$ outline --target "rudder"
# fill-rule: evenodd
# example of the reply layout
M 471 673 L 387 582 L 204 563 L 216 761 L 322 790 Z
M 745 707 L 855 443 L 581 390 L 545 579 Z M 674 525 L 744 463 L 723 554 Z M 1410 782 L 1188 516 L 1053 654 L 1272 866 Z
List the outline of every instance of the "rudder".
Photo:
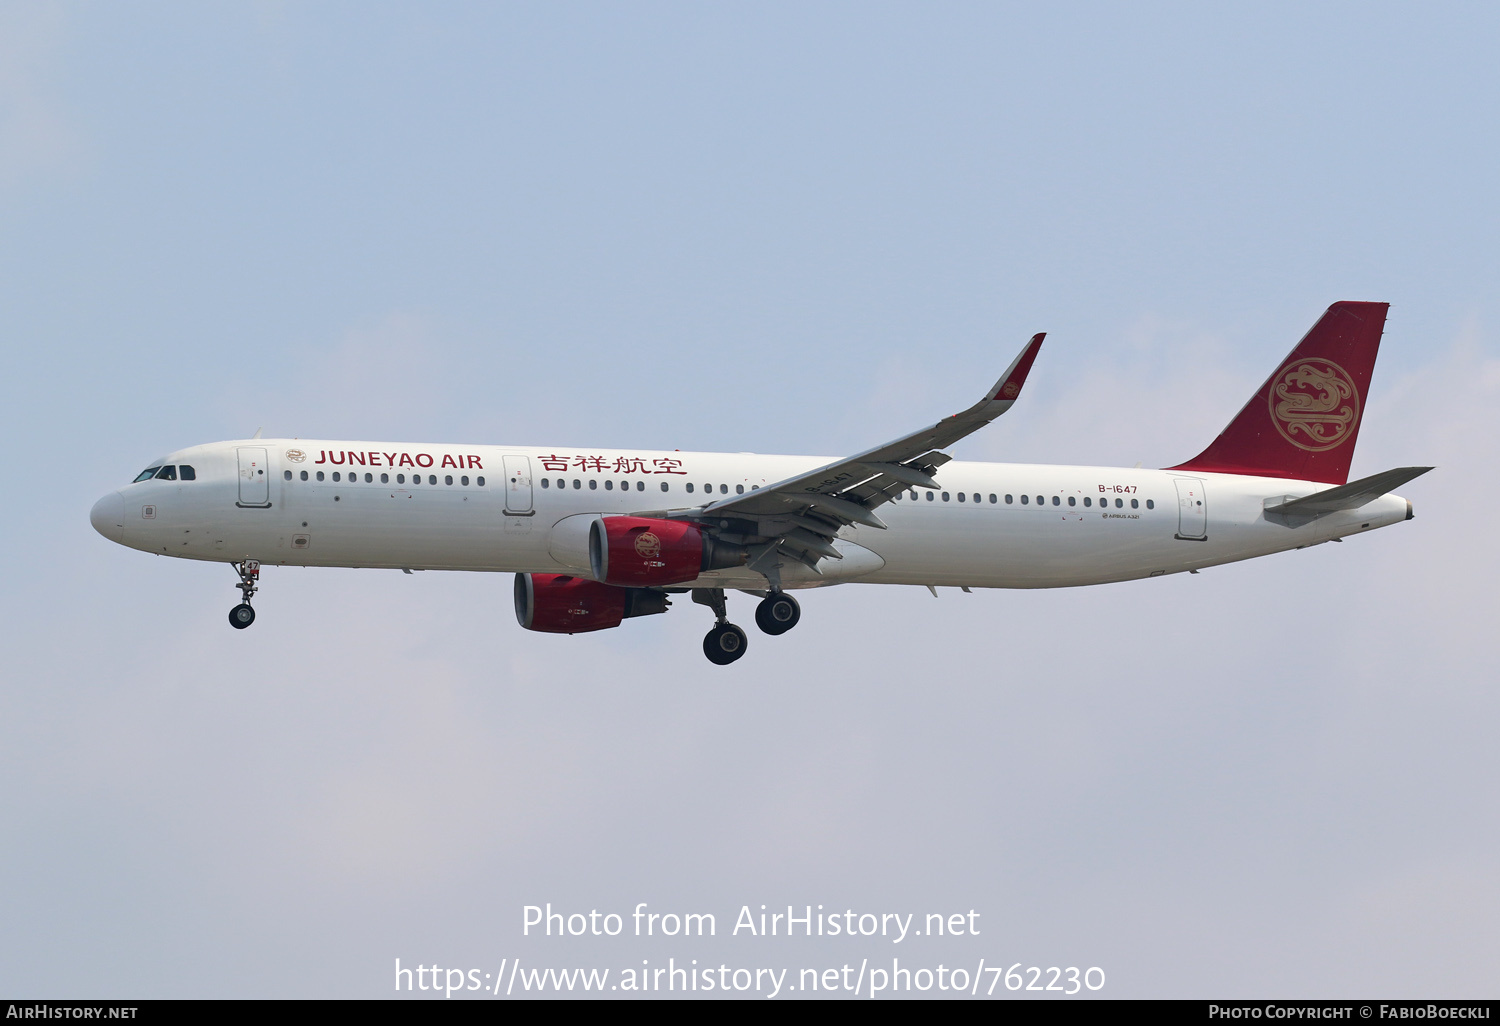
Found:
M 1262 476 L 1306 480 L 1339 485 L 1346 483 L 1364 407 L 1364 399 L 1373 370 L 1389 304 L 1345 301 L 1333 304 L 1209 447 L 1193 459 L 1170 470 Z

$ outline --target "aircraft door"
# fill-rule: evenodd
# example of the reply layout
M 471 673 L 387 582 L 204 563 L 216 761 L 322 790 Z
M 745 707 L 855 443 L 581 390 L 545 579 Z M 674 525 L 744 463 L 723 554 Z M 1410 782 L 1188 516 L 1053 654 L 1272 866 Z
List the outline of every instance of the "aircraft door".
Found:
M 503 459 L 506 489 L 505 498 L 505 514 L 528 517 L 534 513 L 533 504 L 532 479 L 529 457 L 506 455 Z
M 237 449 L 238 457 L 238 505 L 242 507 L 257 507 L 264 508 L 270 506 L 269 495 L 270 480 L 267 471 L 267 450 L 262 447 L 241 447 Z
M 1176 487 L 1179 503 L 1179 526 L 1176 537 L 1185 540 L 1206 540 L 1206 496 L 1202 479 L 1176 478 L 1174 482 Z

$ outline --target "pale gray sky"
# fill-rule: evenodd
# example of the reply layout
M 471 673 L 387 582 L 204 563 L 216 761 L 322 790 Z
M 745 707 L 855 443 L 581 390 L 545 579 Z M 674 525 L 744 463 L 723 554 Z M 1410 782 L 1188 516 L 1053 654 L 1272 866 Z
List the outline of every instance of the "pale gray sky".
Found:
M 1484 527 L 1500 434 L 1495 11 L 1486 6 L 917 5 L 0 5 L 0 413 L 12 450 L 0 599 L 6 660 L 0 724 L 0 994 L 48 996 L 383 996 L 395 960 L 493 971 L 503 958 L 619 969 L 650 959 L 800 968 L 881 959 L 1102 966 L 1109 996 L 1494 996 L 1500 959 L 1500 759 L 1494 745 L 1497 545 Z M 1330 301 L 1393 303 L 1353 472 L 1437 464 L 1407 489 L 1418 518 L 1365 538 L 1176 578 L 1074 591 L 974 593 L 848 586 L 806 596 L 800 628 L 717 670 L 698 649 L 711 616 L 694 605 L 588 637 L 533 636 L 515 625 L 508 576 L 269 569 L 252 631 L 230 631 L 231 571 L 112 547 L 88 527 L 89 505 L 168 448 L 251 434 L 834 453 L 881 441 L 970 402 L 1033 331 L 1051 333 L 1020 406 L 953 452 L 960 458 L 1164 466 L 1198 452 Z M 979 910 L 982 937 L 887 944 L 722 937 L 742 904 L 902 912 Z M 702 943 L 522 939 L 522 905 L 716 912 L 722 936 Z

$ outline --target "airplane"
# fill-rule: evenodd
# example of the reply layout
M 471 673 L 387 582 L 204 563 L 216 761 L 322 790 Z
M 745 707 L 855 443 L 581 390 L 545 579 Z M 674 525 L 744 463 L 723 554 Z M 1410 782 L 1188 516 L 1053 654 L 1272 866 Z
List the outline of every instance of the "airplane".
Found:
M 726 666 L 746 653 L 748 634 L 728 620 L 726 593 L 735 589 L 759 598 L 754 621 L 765 635 L 780 636 L 800 623 L 796 591 L 853 582 L 964 589 L 1071 587 L 1158 577 L 1328 542 L 1413 518 L 1412 504 L 1391 491 L 1433 468 L 1400 467 L 1351 482 L 1347 478 L 1389 304 L 1333 303 L 1209 447 L 1192 459 L 1162 470 L 960 462 L 944 451 L 1012 409 L 1045 339 L 1037 333 L 976 405 L 903 437 L 846 458 L 592 448 L 389 443 L 255 438 L 193 446 L 154 460 L 130 483 L 107 494 L 91 508 L 91 524 L 107 539 L 145 552 L 232 564 L 242 599 L 228 614 L 233 628 L 249 627 L 264 565 L 513 572 L 517 621 L 528 631 L 573 634 L 616 628 L 626 619 L 665 612 L 676 595 L 709 607 L 716 621 L 702 643 L 709 661 Z

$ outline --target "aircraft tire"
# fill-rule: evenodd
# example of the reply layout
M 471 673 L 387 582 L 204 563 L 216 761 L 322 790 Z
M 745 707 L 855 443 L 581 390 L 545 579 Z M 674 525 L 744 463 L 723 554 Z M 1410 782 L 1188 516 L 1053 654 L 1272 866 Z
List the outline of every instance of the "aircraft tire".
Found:
M 715 626 L 706 636 L 703 643 L 704 653 L 710 661 L 717 665 L 727 665 L 737 660 L 743 655 L 747 645 L 747 634 L 735 624 L 723 623 Z
M 785 633 L 797 625 L 800 619 L 800 604 L 792 597 L 784 593 L 775 593 L 764 599 L 756 608 L 755 617 L 757 625 L 763 633 L 774 636 Z
M 245 629 L 254 622 L 255 614 L 254 608 L 245 602 L 232 608 L 228 617 L 231 626 L 237 629 Z

